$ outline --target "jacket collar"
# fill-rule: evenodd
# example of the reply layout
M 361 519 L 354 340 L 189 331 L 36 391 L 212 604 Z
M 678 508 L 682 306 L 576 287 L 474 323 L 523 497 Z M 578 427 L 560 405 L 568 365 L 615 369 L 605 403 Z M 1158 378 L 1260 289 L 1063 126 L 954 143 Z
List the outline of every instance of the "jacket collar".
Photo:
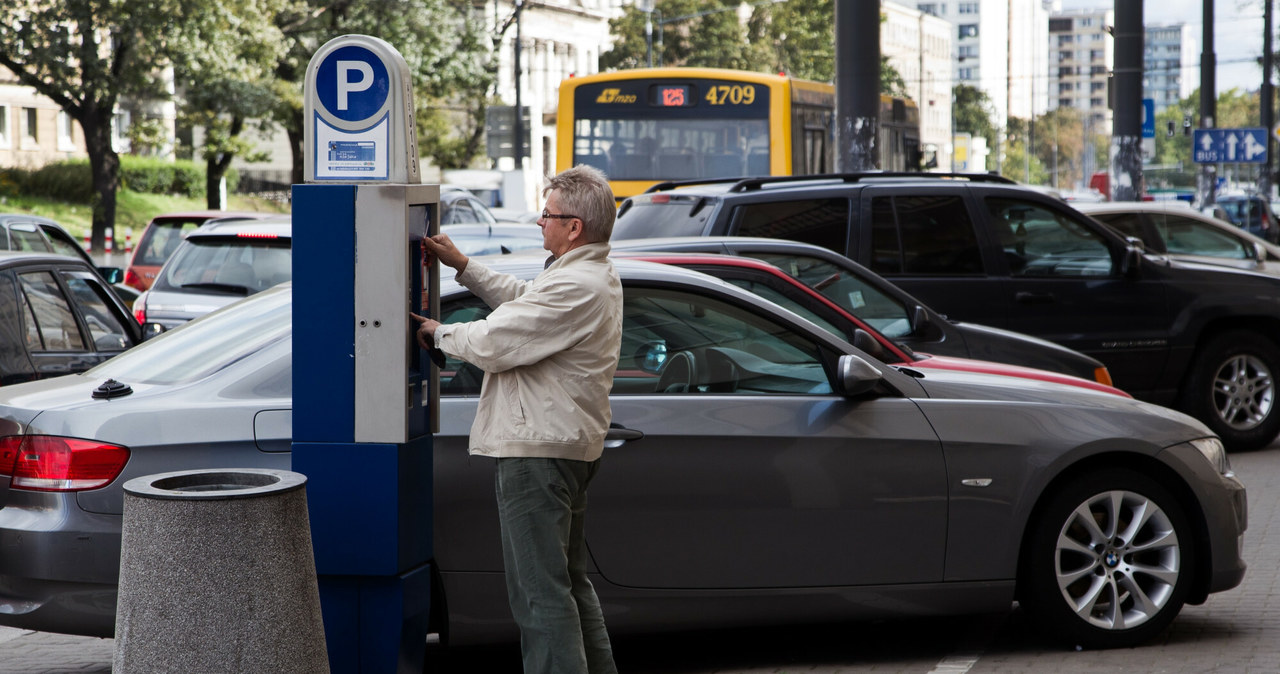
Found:
M 550 258 L 545 270 L 551 269 L 584 261 L 602 261 L 608 258 L 612 248 L 606 241 L 598 243 L 590 243 L 573 249 L 558 258 Z

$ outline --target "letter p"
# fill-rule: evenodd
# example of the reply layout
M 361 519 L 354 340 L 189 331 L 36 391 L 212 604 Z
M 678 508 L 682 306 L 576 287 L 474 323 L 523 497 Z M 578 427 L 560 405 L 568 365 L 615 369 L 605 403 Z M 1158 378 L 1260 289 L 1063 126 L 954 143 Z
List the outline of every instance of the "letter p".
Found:
M 348 93 L 365 91 L 371 87 L 373 82 L 373 68 L 365 61 L 350 61 L 338 60 L 337 64 L 337 104 L 338 110 L 349 110 Z M 358 80 L 352 81 L 349 74 L 353 71 L 357 71 L 361 75 Z

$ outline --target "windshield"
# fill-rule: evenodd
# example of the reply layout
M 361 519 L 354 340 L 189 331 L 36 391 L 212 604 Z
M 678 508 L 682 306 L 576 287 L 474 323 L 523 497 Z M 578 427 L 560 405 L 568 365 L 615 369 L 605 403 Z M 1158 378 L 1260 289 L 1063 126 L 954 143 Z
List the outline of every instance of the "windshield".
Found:
M 114 379 L 130 384 L 175 384 L 204 378 L 268 345 L 291 337 L 292 319 L 291 285 L 286 285 L 206 315 L 125 352 L 86 372 L 85 376 Z
M 729 177 L 769 174 L 769 128 L 766 119 L 664 119 L 580 119 L 575 126 L 574 162 L 593 165 L 605 172 L 611 180 L 668 180 Z
M 615 240 L 667 237 L 700 236 L 709 233 L 704 231 L 709 216 L 715 209 L 717 199 L 670 198 L 665 193 L 634 198 L 621 212 L 615 223 L 611 238 Z

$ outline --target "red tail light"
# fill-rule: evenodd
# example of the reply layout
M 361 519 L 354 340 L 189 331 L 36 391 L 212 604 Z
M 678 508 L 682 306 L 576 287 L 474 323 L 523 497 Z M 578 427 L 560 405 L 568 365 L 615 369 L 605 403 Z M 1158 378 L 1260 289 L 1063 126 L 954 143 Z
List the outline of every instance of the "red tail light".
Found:
M 133 314 L 139 325 L 145 325 L 146 321 L 146 303 L 145 294 L 135 299 L 133 307 Z
M 124 447 L 88 440 L 51 436 L 34 435 L 30 436 L 11 436 L 0 438 L 0 473 L 12 475 L 10 488 L 37 491 L 77 491 L 95 489 L 105 486 L 118 477 L 128 460 L 130 452 Z
M 139 274 L 131 268 L 125 271 L 124 283 L 127 285 L 141 291 L 146 290 L 145 284 Z

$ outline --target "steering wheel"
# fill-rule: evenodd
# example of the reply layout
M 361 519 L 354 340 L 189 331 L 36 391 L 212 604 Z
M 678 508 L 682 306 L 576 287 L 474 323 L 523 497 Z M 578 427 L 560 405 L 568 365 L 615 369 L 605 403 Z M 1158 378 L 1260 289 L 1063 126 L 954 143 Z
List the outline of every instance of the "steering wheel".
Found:
M 695 356 L 690 351 L 680 351 L 670 355 L 659 376 L 655 391 L 661 393 L 694 391 L 698 381 L 698 370 Z

